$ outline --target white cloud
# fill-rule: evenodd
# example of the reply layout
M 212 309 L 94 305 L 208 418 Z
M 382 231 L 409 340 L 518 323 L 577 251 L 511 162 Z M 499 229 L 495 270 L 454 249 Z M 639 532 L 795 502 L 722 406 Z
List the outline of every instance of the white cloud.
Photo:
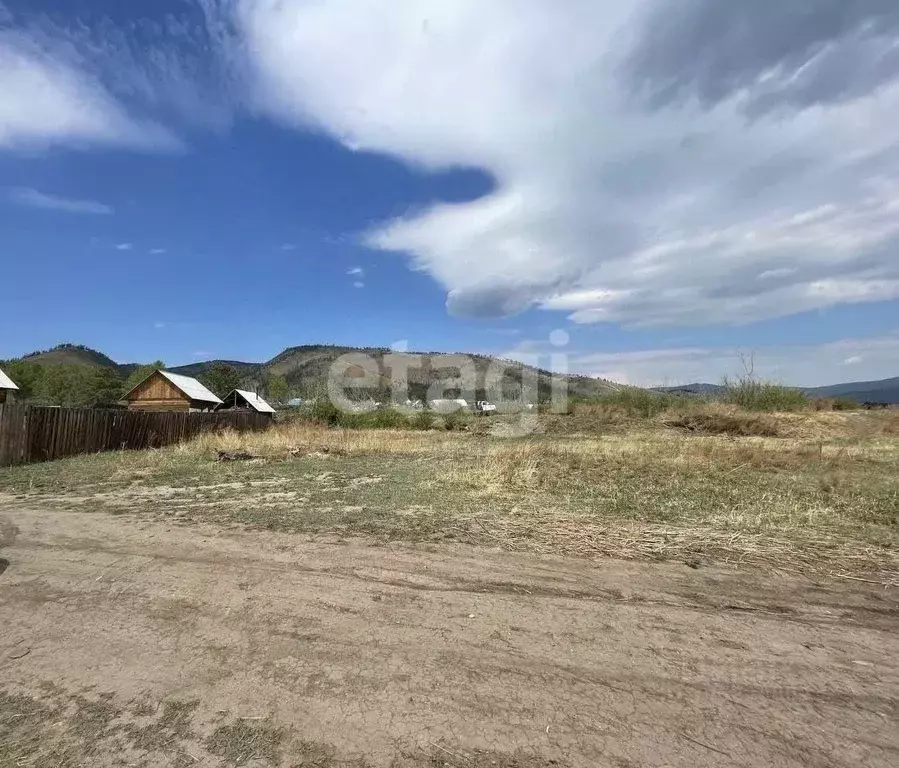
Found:
M 133 243 L 124 242 L 115 245 L 114 247 L 118 250 L 123 251 L 130 251 L 133 247 Z
M 167 253 L 167 248 L 158 247 L 157 248 L 153 248 L 149 250 L 149 254 L 154 255 L 159 255 Z
M 96 201 L 68 198 L 47 194 L 31 188 L 17 188 L 10 191 L 10 199 L 20 204 L 42 209 L 84 214 L 103 215 L 109 215 L 114 212 L 111 206 Z
M 22 30 L 0 30 L 0 139 L 0 149 L 40 147 L 53 144 L 65 144 L 76 147 L 98 144 L 114 144 L 146 149 L 173 148 L 179 144 L 173 136 L 155 123 L 133 119 L 92 74 L 78 66 L 77 58 L 73 57 L 62 41 L 35 35 Z
M 403 252 L 446 288 L 450 312 L 494 317 L 536 306 L 567 313 L 575 323 L 672 324 L 740 323 L 843 304 L 899 299 L 899 141 L 893 128 L 899 108 L 899 17 L 888 2 L 845 4 L 849 11 L 834 13 L 834 2 L 724 3 L 719 0 L 539 3 L 514 0 L 329 0 L 196 0 L 175 14 L 139 17 L 125 30 L 107 21 L 58 27 L 44 15 L 8 16 L 0 41 L 0 147 L 110 143 L 143 148 L 178 145 L 159 121 L 226 130 L 239 108 L 302 128 L 324 131 L 352 149 L 381 153 L 426 170 L 477 167 L 494 179 L 495 189 L 474 202 L 431 206 L 374 226 L 365 241 L 372 247 Z
M 389 154 L 409 164 L 438 169 L 472 165 L 489 173 L 497 183 L 494 192 L 472 203 L 435 205 L 374 229 L 367 240 L 373 247 L 401 251 L 446 287 L 450 311 L 470 315 L 505 315 L 534 305 L 565 312 L 577 323 L 702 324 L 751 321 L 841 304 L 899 298 L 899 142 L 892 127 L 899 108 L 899 90 L 892 70 L 852 81 L 852 87 L 780 96 L 771 89 L 787 86 L 818 48 L 791 21 L 795 3 L 788 0 L 756 15 L 753 39 L 765 41 L 782 28 L 797 39 L 781 35 L 735 73 L 726 46 L 702 42 L 703 70 L 672 54 L 677 71 L 644 69 L 632 75 L 646 80 L 671 75 L 688 94 L 692 80 L 730 65 L 729 80 L 702 91 L 703 98 L 640 100 L 627 69 L 634 52 L 652 56 L 651 31 L 663 28 L 666 12 L 680 22 L 681 5 L 644 0 L 609 3 L 575 0 L 562 4 L 467 0 L 293 2 L 274 0 L 242 1 L 238 20 L 256 75 L 257 108 L 289 124 L 325 130 L 351 148 Z M 673 36 L 701 37 L 703 13 L 685 17 Z M 826 10 L 804 6 L 808 27 L 824 26 Z M 737 3 L 712 6 L 721 24 L 743 7 Z M 658 17 L 651 27 L 644 24 L 648 9 Z M 875 19 L 870 38 L 884 39 Z M 863 9 L 851 19 L 866 28 Z
M 896 362 L 899 357 L 899 335 L 841 340 L 817 345 L 772 346 L 742 349 L 726 348 L 689 347 L 612 352 L 593 352 L 580 349 L 560 350 L 545 342 L 530 341 L 521 343 L 503 356 L 521 360 L 537 354 L 544 365 L 550 354 L 567 353 L 569 371 L 641 386 L 675 386 L 699 382 L 719 383 L 724 376 L 734 376 L 744 372 L 744 361 L 751 361 L 756 376 L 794 386 L 821 386 L 853 380 L 875 380 L 897 376 Z M 851 365 L 851 373 L 845 369 Z
M 357 281 L 353 282 L 353 287 L 359 289 L 364 288 L 365 284 L 364 282 L 360 281 Z
M 154 323 L 154 328 L 157 329 L 162 329 L 166 328 L 168 324 L 166 322 L 162 321 L 158 321 Z
M 357 266 L 347 270 L 347 275 L 352 276 L 363 276 L 364 272 L 363 268 Z

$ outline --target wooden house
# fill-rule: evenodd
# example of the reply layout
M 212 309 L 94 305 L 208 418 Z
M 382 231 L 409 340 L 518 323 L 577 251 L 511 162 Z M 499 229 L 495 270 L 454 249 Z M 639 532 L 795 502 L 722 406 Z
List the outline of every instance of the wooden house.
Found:
M 126 394 L 123 399 L 127 402 L 128 411 L 170 411 L 193 412 L 212 411 L 222 404 L 221 400 L 196 379 L 162 370 L 156 370 Z
M 9 393 L 19 390 L 18 389 L 17 385 L 0 369 L 0 404 L 6 403 Z
M 224 398 L 222 405 L 218 406 L 217 410 L 252 410 L 260 413 L 267 414 L 273 417 L 275 413 L 275 409 L 256 393 L 242 390 L 235 389 Z

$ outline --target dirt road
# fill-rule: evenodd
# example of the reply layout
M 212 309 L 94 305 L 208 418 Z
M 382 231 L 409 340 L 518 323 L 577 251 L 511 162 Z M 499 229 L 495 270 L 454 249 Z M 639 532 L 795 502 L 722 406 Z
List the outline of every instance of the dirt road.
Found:
M 0 555 L 9 562 L 0 582 L 0 766 L 332 766 L 432 766 L 522 768 L 541 766 L 890 766 L 899 763 L 899 619 L 896 591 L 860 582 L 807 580 L 748 571 L 539 557 L 456 547 L 389 548 L 253 531 L 170 525 L 165 520 L 23 507 L 7 496 L 0 501 Z

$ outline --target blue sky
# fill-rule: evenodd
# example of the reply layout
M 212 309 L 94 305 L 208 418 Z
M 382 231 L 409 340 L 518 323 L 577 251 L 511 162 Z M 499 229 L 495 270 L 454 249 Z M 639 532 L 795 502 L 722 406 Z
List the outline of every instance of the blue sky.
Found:
M 0 0 L 0 282 L 13 330 L 0 340 L 0 359 L 67 341 L 89 344 L 120 360 L 268 359 L 287 346 L 312 343 L 385 346 L 405 342 L 411 349 L 484 352 L 548 361 L 550 332 L 565 330 L 570 369 L 640 384 L 714 379 L 739 370 L 739 352 L 755 354 L 758 371 L 790 383 L 810 385 L 899 375 L 899 146 L 892 119 L 899 104 L 899 21 L 886 5 L 864 1 L 847 14 L 827 0 L 797 20 L 792 1 L 759 10 L 695 0 L 675 5 L 649 0 L 604 4 L 575 0 L 560 11 L 538 2 L 369 2 L 290 0 L 167 0 L 150 4 L 87 0 Z

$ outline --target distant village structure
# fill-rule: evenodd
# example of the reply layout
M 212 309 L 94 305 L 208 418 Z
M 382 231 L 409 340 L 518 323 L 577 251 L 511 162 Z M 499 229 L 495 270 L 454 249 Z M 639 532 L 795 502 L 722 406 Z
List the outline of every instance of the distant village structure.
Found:
M 128 410 L 135 411 L 176 412 L 206 412 L 213 411 L 223 403 L 219 398 L 196 379 L 162 370 L 156 370 L 126 394 L 123 400 L 127 401 Z
M 18 390 L 17 385 L 0 369 L 0 404 L 6 403 L 9 394 Z
M 235 389 L 225 397 L 222 403 L 216 410 L 251 410 L 274 417 L 275 409 L 256 393 L 250 391 Z

